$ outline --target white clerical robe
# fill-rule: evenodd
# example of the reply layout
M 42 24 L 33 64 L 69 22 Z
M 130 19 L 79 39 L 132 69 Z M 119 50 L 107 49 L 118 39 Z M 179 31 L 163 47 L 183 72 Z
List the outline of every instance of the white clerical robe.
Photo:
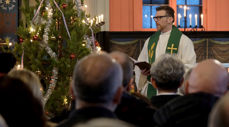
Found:
M 194 66 L 196 62 L 196 55 L 194 50 L 194 46 L 193 43 L 190 38 L 189 39 L 186 35 L 182 34 L 179 45 L 178 49 L 178 53 L 176 54 L 179 59 L 185 64 L 185 69 L 186 71 Z M 155 60 L 160 56 L 163 54 L 165 54 L 168 41 L 170 36 L 171 30 L 170 31 L 163 33 L 160 35 L 156 49 L 155 58 Z M 148 45 L 150 37 L 145 42 L 144 46 L 138 58 L 138 61 L 144 61 L 149 62 L 148 57 Z M 135 67 L 135 79 L 137 87 L 138 90 L 142 90 L 144 86 L 146 86 L 147 83 L 145 82 L 146 83 L 139 84 L 139 79 L 141 74 L 141 70 L 136 66 Z M 143 89 L 147 89 L 146 87 Z

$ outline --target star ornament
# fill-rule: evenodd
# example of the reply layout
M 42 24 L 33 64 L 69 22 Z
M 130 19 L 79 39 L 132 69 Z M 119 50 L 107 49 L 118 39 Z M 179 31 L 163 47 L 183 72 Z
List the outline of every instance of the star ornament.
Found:
M 15 7 L 17 3 L 16 0 L 0 0 L 0 12 L 1 10 L 6 11 L 10 11 L 14 10 Z
M 10 0 L 6 0 L 5 2 L 7 5 L 10 4 Z

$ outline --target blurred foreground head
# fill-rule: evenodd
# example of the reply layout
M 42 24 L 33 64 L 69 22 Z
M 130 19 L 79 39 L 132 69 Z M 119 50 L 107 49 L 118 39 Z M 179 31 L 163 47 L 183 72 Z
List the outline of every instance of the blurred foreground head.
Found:
M 8 76 L 15 78 L 17 78 L 23 81 L 31 90 L 35 97 L 39 99 L 43 105 L 43 94 L 42 96 L 43 89 L 38 76 L 33 72 L 29 70 L 25 69 L 20 69 L 18 70 L 15 69 L 11 70 L 8 74 Z
M 214 107 L 209 116 L 209 122 L 208 127 L 228 127 L 229 125 L 229 120 L 228 122 L 229 116 L 229 100 L 228 102 L 229 98 L 229 93 L 228 93 L 220 99 Z
M 37 98 L 35 98 L 32 92 L 29 87 L 20 80 L 18 79 L 6 76 L 0 78 L 0 101 L 2 102 L 0 105 L 0 113 L 4 118 L 9 127 L 23 126 L 26 127 L 32 126 L 35 127 L 41 127 L 45 126 L 45 120 L 43 108 L 40 102 Z

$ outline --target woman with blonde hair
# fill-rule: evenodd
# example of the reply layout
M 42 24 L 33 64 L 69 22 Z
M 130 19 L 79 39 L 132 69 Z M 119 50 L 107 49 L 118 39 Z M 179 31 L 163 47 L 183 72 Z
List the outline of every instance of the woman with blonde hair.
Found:
M 21 80 L 26 84 L 28 85 L 28 86 L 31 90 L 34 96 L 41 101 L 42 106 L 43 104 L 43 94 L 42 96 L 43 89 L 38 76 L 33 72 L 29 70 L 25 69 L 21 69 L 17 70 L 18 69 L 15 69 L 11 70 L 8 74 L 8 76 L 20 79 Z

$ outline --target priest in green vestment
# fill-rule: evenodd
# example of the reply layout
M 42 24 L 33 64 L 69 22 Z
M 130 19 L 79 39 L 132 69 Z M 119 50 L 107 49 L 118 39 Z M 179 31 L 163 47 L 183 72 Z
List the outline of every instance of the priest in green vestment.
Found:
M 167 6 L 161 6 L 157 8 L 156 9 L 157 13 L 156 14 L 153 18 L 156 23 L 157 28 L 157 32 L 147 39 L 141 52 L 138 58 L 138 61 L 145 61 L 151 64 L 160 56 L 166 53 L 170 54 L 175 55 L 185 64 L 185 69 L 186 71 L 190 68 L 194 66 L 196 62 L 196 55 L 194 49 L 193 42 L 177 28 L 173 25 L 174 19 L 174 11 L 171 7 Z M 135 79 L 137 87 L 137 89 L 142 92 L 141 93 L 149 98 L 150 98 L 155 95 L 156 95 L 156 90 L 151 84 L 149 78 L 150 71 L 148 70 L 140 70 L 136 65 L 135 70 Z

